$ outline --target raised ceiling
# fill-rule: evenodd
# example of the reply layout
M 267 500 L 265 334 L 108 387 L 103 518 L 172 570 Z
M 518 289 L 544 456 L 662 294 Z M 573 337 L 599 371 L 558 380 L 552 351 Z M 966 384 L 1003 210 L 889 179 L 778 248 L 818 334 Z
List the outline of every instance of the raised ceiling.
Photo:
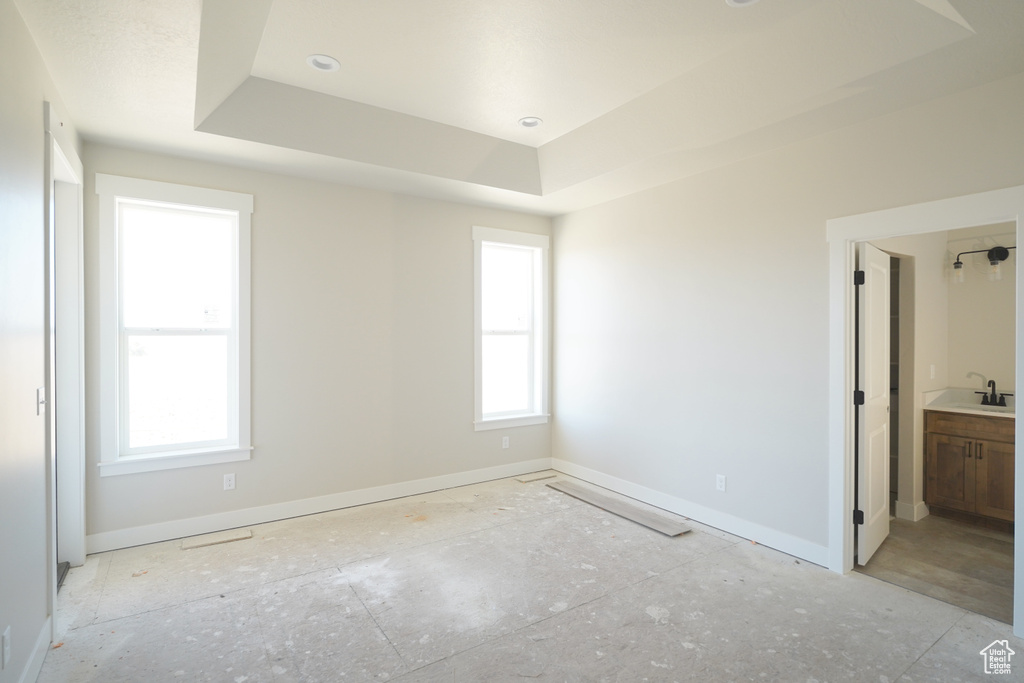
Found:
M 807 137 L 1024 71 L 1024 3 L 1019 0 L 764 0 L 740 9 L 720 0 L 218 0 L 16 0 L 77 126 L 87 139 L 402 192 L 550 213 L 569 211 L 726 164 Z M 335 72 L 315 72 L 305 61 L 313 53 L 332 55 L 342 64 Z M 516 124 L 524 116 L 539 116 L 545 123 L 529 130 Z

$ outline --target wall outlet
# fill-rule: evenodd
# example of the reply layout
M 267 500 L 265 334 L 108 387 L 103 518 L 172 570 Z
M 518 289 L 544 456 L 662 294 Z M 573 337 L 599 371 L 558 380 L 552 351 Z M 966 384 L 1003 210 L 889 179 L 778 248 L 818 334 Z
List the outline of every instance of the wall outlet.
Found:
M 726 492 L 726 476 L 721 474 L 716 476 L 716 487 L 717 491 L 722 492 Z
M 11 659 L 11 627 L 7 626 L 3 632 L 2 637 L 2 656 L 0 656 L 0 669 L 6 668 Z
M 235 488 L 235 473 L 225 474 L 223 481 L 223 488 L 225 491 L 234 490 Z
M 503 438 L 502 436 L 502 448 L 504 449 L 508 449 L 509 447 L 510 440 L 508 436 L 504 436 Z

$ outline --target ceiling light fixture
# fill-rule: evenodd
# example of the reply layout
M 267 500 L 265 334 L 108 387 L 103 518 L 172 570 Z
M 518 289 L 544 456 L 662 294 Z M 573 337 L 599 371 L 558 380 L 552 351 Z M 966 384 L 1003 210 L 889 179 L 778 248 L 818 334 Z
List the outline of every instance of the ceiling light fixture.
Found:
M 317 71 L 330 72 L 336 71 L 340 69 L 340 64 L 338 60 L 330 56 L 322 54 L 314 54 L 307 57 L 306 61 L 309 66 Z
M 544 122 L 539 117 L 529 116 L 527 117 L 521 118 L 518 122 L 521 127 L 528 128 L 534 128 L 539 126 Z
M 726 0 L 726 4 L 732 7 L 739 8 L 749 6 L 755 4 L 759 0 Z

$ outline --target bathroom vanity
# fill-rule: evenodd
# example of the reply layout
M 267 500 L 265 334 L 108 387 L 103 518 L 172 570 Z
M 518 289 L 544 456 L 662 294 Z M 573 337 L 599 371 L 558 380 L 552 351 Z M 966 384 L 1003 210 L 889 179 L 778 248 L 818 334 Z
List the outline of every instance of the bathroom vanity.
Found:
M 925 437 L 925 501 L 933 513 L 977 521 L 983 523 L 998 520 L 1014 522 L 1014 461 L 1015 411 L 986 409 L 981 406 L 933 405 L 926 406 L 924 413 Z

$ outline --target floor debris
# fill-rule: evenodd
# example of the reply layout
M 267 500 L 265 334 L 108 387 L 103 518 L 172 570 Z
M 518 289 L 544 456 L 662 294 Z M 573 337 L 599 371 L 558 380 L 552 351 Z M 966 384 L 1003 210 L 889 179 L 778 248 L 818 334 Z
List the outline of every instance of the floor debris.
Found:
M 184 539 L 181 546 L 182 550 L 187 550 L 214 545 L 249 539 L 253 538 L 251 529 L 235 529 L 226 531 L 202 535 Z
M 539 472 L 525 475 L 520 477 L 516 477 L 516 481 L 523 483 L 530 483 L 536 481 L 548 479 L 556 477 L 558 473 L 552 472 Z

